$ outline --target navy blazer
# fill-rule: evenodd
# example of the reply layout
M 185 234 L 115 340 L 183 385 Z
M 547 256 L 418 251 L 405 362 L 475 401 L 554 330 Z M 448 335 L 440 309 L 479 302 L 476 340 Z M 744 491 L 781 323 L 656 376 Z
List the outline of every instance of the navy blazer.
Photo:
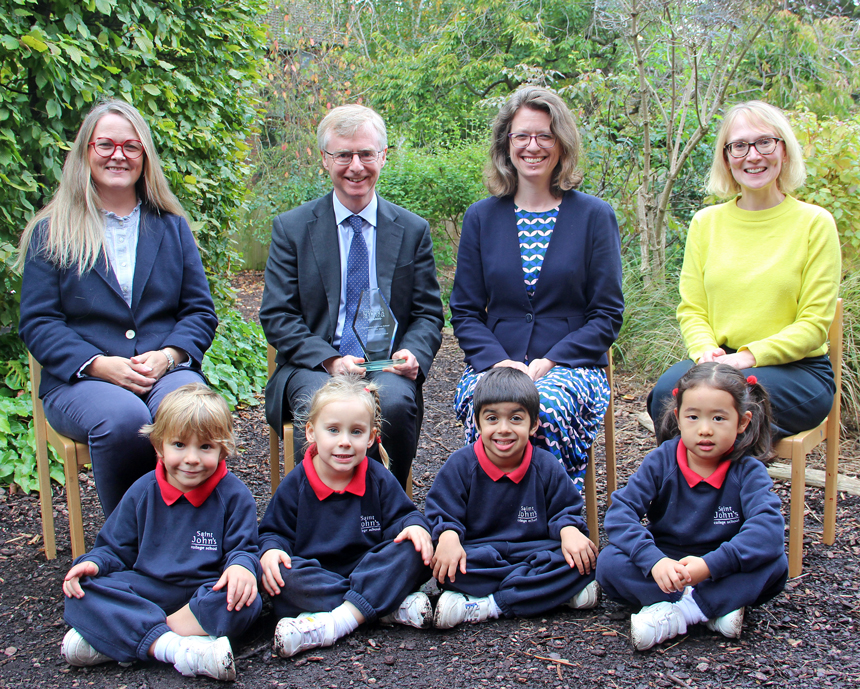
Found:
M 336 220 L 331 193 L 275 217 L 273 224 L 272 240 L 265 272 L 265 285 L 260 312 L 260 320 L 268 341 L 277 351 L 277 367 L 266 387 L 266 414 L 270 426 L 280 430 L 291 412 L 283 407 L 284 392 L 290 377 L 299 368 L 322 370 L 322 361 L 340 354 L 332 344 L 336 331 L 341 289 L 341 269 Z M 420 366 L 419 381 L 426 377 L 441 342 L 443 311 L 436 274 L 429 226 L 426 220 L 378 197 L 376 241 L 377 284 L 398 321 L 398 328 L 392 351 L 406 348 L 414 354 Z
M 532 300 L 528 298 L 525 286 L 513 197 L 491 197 L 473 204 L 464 216 L 454 284 L 450 300 L 454 332 L 465 355 L 465 361 L 480 372 L 505 359 L 524 362 L 544 357 L 567 367 L 606 366 L 606 352 L 618 336 L 623 316 L 622 276 L 619 230 L 614 212 L 608 204 L 592 196 L 572 190 L 565 192 Z
M 77 268 L 60 269 L 41 255 L 39 233 L 33 238 L 24 268 L 20 310 L 19 334 L 43 370 L 39 393 L 40 397 L 61 384 L 78 382 L 77 373 L 88 360 L 99 354 L 127 358 L 171 345 L 188 353 L 194 367 L 199 368 L 204 354 L 212 342 L 218 322 L 199 252 L 187 222 L 181 217 L 157 211 L 142 203 L 134 275 L 131 307 L 124 300 L 118 282 L 103 252 L 93 269 L 79 276 Z

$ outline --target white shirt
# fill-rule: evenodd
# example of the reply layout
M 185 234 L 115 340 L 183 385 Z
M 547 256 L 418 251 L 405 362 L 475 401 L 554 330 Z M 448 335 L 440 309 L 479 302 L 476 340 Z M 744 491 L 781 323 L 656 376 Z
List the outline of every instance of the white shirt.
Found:
M 359 215 L 363 220 L 362 235 L 367 246 L 369 269 L 369 288 L 378 288 L 375 252 L 378 200 L 375 193 L 368 205 L 357 214 L 345 207 L 339 200 L 336 193 L 333 193 L 333 204 L 338 232 L 338 245 L 340 258 L 341 280 L 340 300 L 337 325 L 333 343 L 335 349 L 339 346 L 346 316 L 346 285 L 347 263 L 350 248 L 354 233 L 347 219 L 353 215 Z
M 119 284 L 123 298 L 130 308 L 132 302 L 134 273 L 136 262 L 136 249 L 138 241 L 141 202 L 139 201 L 129 216 L 121 217 L 110 211 L 101 210 L 105 220 L 104 237 L 104 245 L 109 261 L 110 266 Z

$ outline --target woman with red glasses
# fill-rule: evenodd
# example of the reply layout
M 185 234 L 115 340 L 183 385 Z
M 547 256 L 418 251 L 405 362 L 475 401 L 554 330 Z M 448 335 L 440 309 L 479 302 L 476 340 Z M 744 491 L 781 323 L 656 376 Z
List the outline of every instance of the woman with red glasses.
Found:
M 801 147 L 781 110 L 760 101 L 749 101 L 729 109 L 718 132 L 707 192 L 730 201 L 698 211 L 690 224 L 680 282 L 681 302 L 676 313 L 690 358 L 675 365 L 662 375 L 648 399 L 648 413 L 657 420 L 682 375 L 696 362 L 715 361 L 733 366 L 756 378 L 769 393 L 774 419 L 774 433 L 778 438 L 817 426 L 831 410 L 835 385 L 825 342 L 834 313 L 841 274 L 840 246 L 834 219 L 826 209 L 796 200 L 790 194 L 804 184 L 806 173 Z
M 23 269 L 19 334 L 43 369 L 39 393 L 50 425 L 59 432 L 78 441 L 88 442 L 98 494 L 107 517 L 130 485 L 155 465 L 153 446 L 138 434 L 142 425 L 151 423 L 161 400 L 169 392 L 190 382 L 205 382 L 200 372 L 201 359 L 213 340 L 217 319 L 200 256 L 182 207 L 169 188 L 147 124 L 136 109 L 123 101 L 111 100 L 97 105 L 86 117 L 66 159 L 60 184 L 52 200 L 30 220 L 20 240 L 19 267 Z

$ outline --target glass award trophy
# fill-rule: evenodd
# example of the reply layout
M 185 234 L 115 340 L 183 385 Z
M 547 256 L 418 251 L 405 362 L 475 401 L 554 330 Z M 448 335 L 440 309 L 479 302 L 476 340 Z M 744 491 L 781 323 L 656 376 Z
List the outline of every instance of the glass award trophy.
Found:
M 352 326 L 353 331 L 364 354 L 365 363 L 356 364 L 370 371 L 378 371 L 406 361 L 405 359 L 394 360 L 390 358 L 394 340 L 397 332 L 398 322 L 378 287 L 362 291 Z

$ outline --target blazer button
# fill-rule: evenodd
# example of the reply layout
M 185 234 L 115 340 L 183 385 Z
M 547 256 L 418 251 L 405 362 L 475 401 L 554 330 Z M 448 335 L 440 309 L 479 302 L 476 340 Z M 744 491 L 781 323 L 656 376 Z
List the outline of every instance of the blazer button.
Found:
M 526 315 L 526 319 L 525 319 L 527 323 L 531 323 L 533 320 L 533 316 L 530 312 Z
M 125 334 L 125 337 L 130 340 L 135 338 L 136 334 L 134 330 L 127 330 Z

